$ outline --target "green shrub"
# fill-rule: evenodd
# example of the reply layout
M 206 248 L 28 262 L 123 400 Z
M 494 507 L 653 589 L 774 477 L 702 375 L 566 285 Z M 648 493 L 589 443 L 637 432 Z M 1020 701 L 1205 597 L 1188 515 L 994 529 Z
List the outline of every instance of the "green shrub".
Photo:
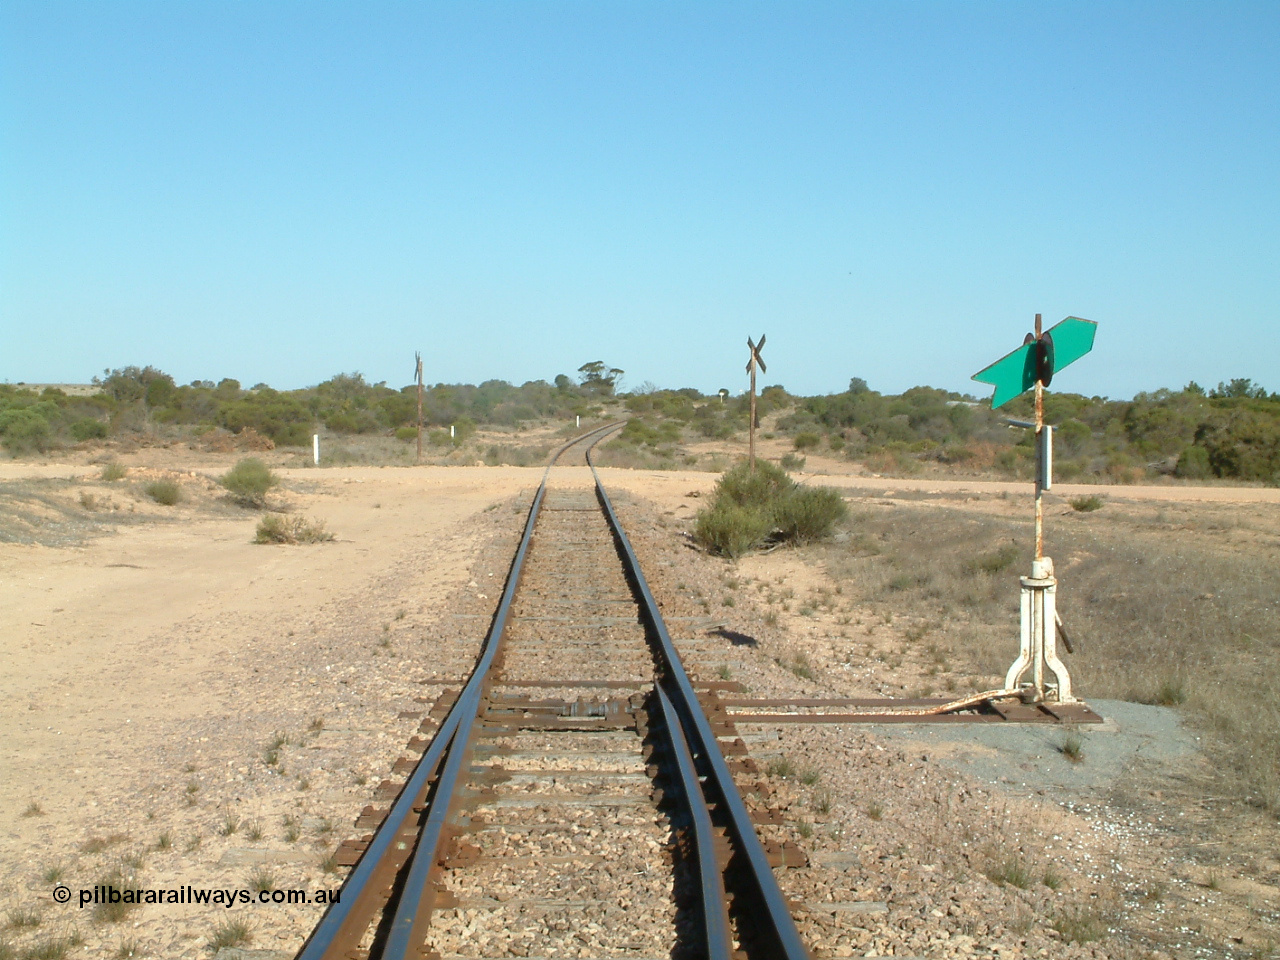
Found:
M 817 447 L 821 439 L 817 433 L 811 432 L 801 432 L 796 435 L 793 441 L 795 450 L 804 450 Z
M 758 546 L 770 532 L 771 525 L 769 517 L 760 509 L 740 505 L 731 499 L 720 498 L 708 509 L 701 511 L 697 516 L 694 529 L 694 539 L 715 554 L 736 559 Z
M 101 439 L 107 437 L 108 429 L 106 424 L 93 418 L 84 418 L 71 424 L 70 431 L 74 439 L 81 442 L 91 439 Z
M 285 517 L 279 514 L 269 514 L 262 519 L 258 525 L 254 542 L 260 544 L 293 544 L 329 542 L 335 539 L 333 534 L 325 530 L 324 522 L 319 520 L 311 521 L 301 517 Z
M 147 484 L 144 489 L 146 494 L 153 500 L 162 505 L 172 506 L 180 502 L 183 498 L 182 488 L 174 480 L 158 480 Z
M 36 411 L 28 408 L 11 408 L 0 413 L 0 436 L 5 447 L 15 455 L 34 451 L 43 452 L 48 449 L 51 437 L 51 428 L 49 422 Z
M 1200 446 L 1188 446 L 1179 457 L 1175 469 L 1175 474 L 1180 477 L 1191 479 L 1205 479 L 1212 475 L 1208 450 Z
M 1215 428 L 1198 431 L 1197 442 L 1206 448 L 1208 464 L 1213 473 L 1219 477 L 1257 480 L 1274 485 L 1280 483 L 1280 417 L 1270 405 L 1263 409 L 1234 409 L 1226 420 Z
M 655 448 L 661 445 L 678 442 L 680 438 L 680 427 L 676 422 L 664 420 L 654 425 L 644 418 L 637 417 L 628 421 L 618 436 L 616 442 L 621 444 L 646 445 Z
M 774 523 L 784 539 L 806 542 L 820 540 L 829 536 L 834 526 L 847 515 L 847 507 L 841 495 L 835 489 L 823 487 L 797 487 L 775 505 Z
M 994 459 L 994 467 L 1003 473 L 1012 474 L 1017 474 L 1021 464 L 1025 459 L 1016 448 L 1006 448 L 998 452 Z
M 112 482 L 122 479 L 127 476 L 127 468 L 118 462 L 113 460 L 103 465 L 101 473 L 101 480 L 108 482 Z
M 779 461 L 782 468 L 789 471 L 794 470 L 800 470 L 804 468 L 807 458 L 798 456 L 793 453 L 787 453 L 782 456 Z
M 471 437 L 476 431 L 477 425 L 470 417 L 459 417 L 453 424 L 455 435 L 451 438 L 451 442 L 458 446 Z
M 244 506 L 260 508 L 264 505 L 267 491 L 278 483 L 278 479 L 261 460 L 254 458 L 247 458 L 240 461 L 226 474 L 219 479 L 222 486 L 228 490 L 234 500 Z
M 715 499 L 726 498 L 741 506 L 763 506 L 774 502 L 794 488 L 796 484 L 781 467 L 767 461 L 759 460 L 754 473 L 747 462 L 740 463 L 723 475 L 716 486 Z
M 418 428 L 415 426 L 401 426 L 395 430 L 395 434 L 396 439 L 404 441 L 416 440 L 418 433 Z
M 1086 469 L 1080 460 L 1060 459 L 1053 463 L 1054 479 L 1064 482 L 1069 482 L 1081 476 Z
M 711 552 L 725 557 L 736 558 L 767 541 L 811 541 L 828 537 L 834 524 L 846 515 L 846 507 L 838 492 L 827 488 L 799 487 L 778 465 L 758 460 L 754 473 L 746 463 L 739 464 L 722 476 L 710 505 L 697 515 L 694 530 L 694 539 Z
M 697 430 L 701 436 L 709 438 L 724 439 L 732 436 L 735 432 L 734 424 L 728 419 L 711 415 L 706 415 L 695 419 L 694 423 Z

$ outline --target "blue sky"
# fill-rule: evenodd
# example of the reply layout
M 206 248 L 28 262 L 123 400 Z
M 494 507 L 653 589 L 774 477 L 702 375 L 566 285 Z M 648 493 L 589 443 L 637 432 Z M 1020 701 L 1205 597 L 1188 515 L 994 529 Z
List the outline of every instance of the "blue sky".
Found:
M 1246 376 L 1280 392 L 1280 3 L 652 3 L 614 3 L 78 2 L 0 0 L 0 382 L 84 382 L 107 367 L 153 363 L 183 381 L 228 377 L 290 389 L 353 370 L 397 386 L 410 381 L 414 350 L 423 351 L 428 382 L 549 379 L 597 358 L 627 370 L 625 385 L 745 389 L 746 337 L 768 332 L 766 381 L 806 394 L 842 391 L 854 375 L 889 393 L 921 383 L 987 395 L 969 376 L 1018 344 L 1038 311 L 1049 325 L 1070 314 L 1100 323 L 1095 351 L 1055 379 L 1054 388 L 1110 396 Z

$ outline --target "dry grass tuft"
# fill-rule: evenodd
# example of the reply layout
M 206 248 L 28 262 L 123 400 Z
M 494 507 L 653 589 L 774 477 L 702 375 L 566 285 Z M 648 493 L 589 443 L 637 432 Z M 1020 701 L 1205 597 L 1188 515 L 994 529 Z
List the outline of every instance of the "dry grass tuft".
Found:
M 211 935 L 209 946 L 215 953 L 224 948 L 240 947 L 252 941 L 251 929 L 246 922 L 239 920 L 231 920 L 216 927 Z
M 301 517 L 287 517 L 277 514 L 269 514 L 262 519 L 258 525 L 254 542 L 260 544 L 295 544 L 330 542 L 335 539 L 334 535 L 326 530 L 323 521 L 306 519 Z
M 124 902 L 123 896 L 115 902 L 110 902 L 110 895 L 118 891 L 122 896 L 125 891 L 137 889 L 136 885 L 127 878 L 122 870 L 118 867 L 97 881 L 97 885 L 107 888 L 108 900 L 95 904 L 92 915 L 96 921 L 104 923 L 119 923 L 126 919 L 134 909 L 136 904 Z
M 1073 728 L 1068 730 L 1060 749 L 1063 756 L 1073 763 L 1082 763 L 1085 758 L 1083 747 L 1084 743 L 1083 737 L 1079 730 Z
M 148 483 L 143 490 L 152 500 L 161 505 L 171 506 L 183 501 L 183 492 L 181 486 L 173 480 L 159 480 Z
M 91 837 L 80 846 L 81 852 L 88 854 L 96 854 L 128 841 L 129 835 L 122 833 L 115 833 L 105 837 Z
M 1086 943 L 1100 939 L 1107 934 L 1107 926 L 1102 916 L 1094 910 L 1081 908 L 1073 910 L 1065 910 L 1052 916 L 1052 926 L 1062 937 L 1065 941 L 1075 943 Z
M 1027 889 L 1033 884 L 1033 878 L 1032 873 L 1023 860 L 1016 856 L 1005 856 L 994 860 L 988 867 L 985 873 L 989 880 L 998 884 L 1013 886 L 1019 889 Z
M 1090 512 L 1098 510 L 1105 504 L 1102 498 L 1096 495 L 1088 495 L 1074 498 L 1069 501 L 1071 508 L 1078 512 Z

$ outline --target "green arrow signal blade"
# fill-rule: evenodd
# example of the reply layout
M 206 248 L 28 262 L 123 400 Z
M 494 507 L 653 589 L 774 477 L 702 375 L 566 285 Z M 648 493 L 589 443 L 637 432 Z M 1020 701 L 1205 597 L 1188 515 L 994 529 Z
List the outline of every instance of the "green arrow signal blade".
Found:
M 992 401 L 993 410 L 1015 398 L 1035 384 L 1035 343 L 1029 343 L 1020 347 L 973 376 L 972 380 L 994 385 L 996 389 Z
M 1035 343 L 1023 345 L 973 376 L 973 380 L 994 385 L 996 389 L 992 401 L 992 409 L 996 409 L 1034 386 L 1036 381 L 1035 358 Z M 1095 322 L 1069 316 L 1047 331 L 1053 341 L 1055 373 L 1092 350 L 1097 326 Z
M 1097 326 L 1095 322 L 1069 316 L 1048 331 L 1053 339 L 1055 370 L 1060 370 L 1082 357 L 1092 350 Z

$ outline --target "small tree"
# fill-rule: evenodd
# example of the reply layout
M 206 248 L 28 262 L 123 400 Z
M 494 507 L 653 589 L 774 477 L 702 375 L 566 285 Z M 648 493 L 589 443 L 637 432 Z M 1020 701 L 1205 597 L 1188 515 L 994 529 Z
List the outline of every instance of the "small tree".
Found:
M 1209 398 L 1229 398 L 1264 399 L 1268 396 L 1266 389 L 1259 385 L 1255 385 L 1250 378 L 1236 378 L 1227 383 L 1220 382 L 1216 389 L 1210 391 Z
M 579 368 L 580 380 L 583 389 L 605 396 L 613 396 L 618 380 L 626 372 L 621 369 L 609 367 L 602 361 L 594 361 L 583 365 Z
M 173 378 L 157 368 L 149 365 L 142 368 L 135 366 L 104 370 L 105 378 L 93 377 L 92 383 L 102 388 L 103 392 L 109 395 L 119 403 L 125 404 L 154 399 L 156 403 L 150 405 L 160 405 L 170 398 L 174 384 Z M 163 385 L 155 388 L 155 392 L 148 398 L 148 392 L 156 381 L 163 381 Z

